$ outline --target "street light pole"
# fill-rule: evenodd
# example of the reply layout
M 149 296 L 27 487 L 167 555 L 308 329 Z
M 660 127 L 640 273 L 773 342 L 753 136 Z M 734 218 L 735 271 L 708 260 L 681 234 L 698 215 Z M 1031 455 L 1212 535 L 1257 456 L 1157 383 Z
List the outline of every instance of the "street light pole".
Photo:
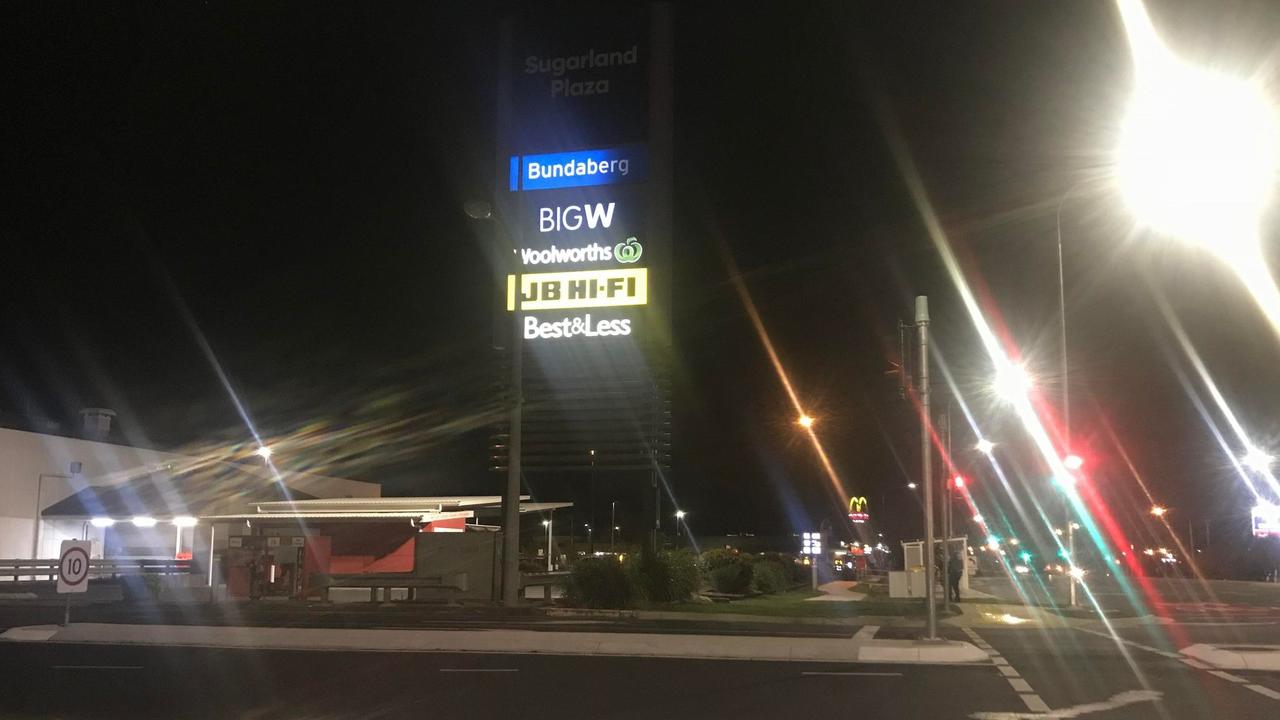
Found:
M 1071 453 L 1071 430 L 1069 396 L 1069 375 L 1065 294 L 1064 266 L 1061 221 L 1062 208 L 1076 186 L 1072 185 L 1063 195 L 1058 204 L 1056 215 L 1056 227 L 1060 322 L 1060 369 L 1062 377 L 1061 398 L 1063 421 L 1063 434 L 1067 451 Z M 1075 553 L 1074 524 L 1068 495 L 1063 493 L 1064 513 L 1066 519 L 1069 562 L 1073 568 L 1076 562 Z M 1076 579 L 1073 574 L 1070 578 L 1070 607 L 1078 607 Z
M 553 525 L 554 509 L 550 510 L 549 519 L 543 523 L 547 528 L 547 572 L 553 572 L 552 550 L 553 532 Z
M 616 500 L 611 501 L 610 536 L 610 553 L 615 553 L 615 533 L 617 529 L 616 522 Z
M 918 389 L 921 407 L 921 475 L 924 492 L 924 507 L 925 547 L 924 555 L 927 614 L 927 640 L 937 640 L 937 611 L 936 604 L 933 507 L 932 449 L 930 433 L 931 416 L 930 411 L 929 363 L 928 354 L 928 335 L 929 317 L 927 296 L 916 296 L 915 301 L 915 321 L 918 337 L 919 370 Z

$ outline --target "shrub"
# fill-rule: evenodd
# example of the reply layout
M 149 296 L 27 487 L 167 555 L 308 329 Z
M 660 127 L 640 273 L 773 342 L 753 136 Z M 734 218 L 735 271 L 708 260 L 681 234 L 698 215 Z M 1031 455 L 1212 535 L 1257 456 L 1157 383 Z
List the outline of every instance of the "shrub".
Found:
M 700 578 L 695 556 L 686 549 L 667 552 L 653 553 L 643 553 L 640 558 L 626 563 L 629 576 L 640 597 L 649 603 L 662 603 L 686 600 L 698 589 Z
M 739 563 L 741 559 L 739 554 L 726 549 L 711 549 L 702 553 L 701 558 L 701 562 L 703 566 L 708 572 L 722 566 Z
M 672 600 L 678 601 L 687 599 L 700 589 L 702 579 L 696 554 L 686 549 L 681 549 L 666 554 L 670 570 L 671 594 Z
M 623 608 L 634 604 L 637 598 L 636 589 L 622 564 L 613 558 L 583 558 L 574 563 L 568 583 L 567 594 L 569 601 L 574 605 L 597 608 Z
M 754 564 L 752 570 L 752 588 L 758 592 L 765 593 L 777 592 L 788 588 L 793 584 L 787 568 L 780 562 L 776 560 L 761 560 Z
M 711 587 L 718 592 L 732 594 L 738 594 L 746 592 L 750 588 L 752 579 L 751 564 L 743 562 L 720 565 L 708 571 L 707 576 Z

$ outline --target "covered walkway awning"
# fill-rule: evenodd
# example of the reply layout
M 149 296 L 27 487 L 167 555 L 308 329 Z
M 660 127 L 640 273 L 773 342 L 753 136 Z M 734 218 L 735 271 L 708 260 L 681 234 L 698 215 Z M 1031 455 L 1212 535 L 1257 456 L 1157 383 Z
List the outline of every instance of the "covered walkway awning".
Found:
M 291 519 L 324 520 L 351 520 L 408 519 L 431 523 L 438 520 L 497 515 L 501 512 L 501 496 L 429 496 L 424 497 L 356 498 L 312 499 L 288 501 L 273 500 L 251 503 L 244 512 L 200 516 L 202 520 L 213 521 Z M 541 513 L 563 508 L 572 507 L 572 503 L 540 503 L 528 502 L 530 496 L 521 496 L 520 513 Z

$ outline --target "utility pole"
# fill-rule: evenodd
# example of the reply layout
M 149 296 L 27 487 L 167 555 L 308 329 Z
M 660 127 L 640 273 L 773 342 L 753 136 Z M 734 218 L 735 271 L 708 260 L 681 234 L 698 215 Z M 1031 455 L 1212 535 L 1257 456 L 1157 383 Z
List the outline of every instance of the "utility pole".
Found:
M 590 505 L 588 516 L 589 527 L 593 529 L 596 524 L 594 515 L 595 505 L 596 465 L 595 461 L 596 457 L 596 451 L 590 448 L 589 453 L 590 467 L 588 501 Z M 589 532 L 589 553 L 594 556 L 594 544 L 593 537 Z
M 918 390 L 920 400 L 921 436 L 921 478 L 924 494 L 924 552 L 927 617 L 927 640 L 937 640 L 937 618 L 935 578 L 933 486 L 932 467 L 932 446 L 930 434 L 931 415 L 930 400 L 928 337 L 929 316 L 927 296 L 915 297 L 915 324 L 917 329 L 919 364 Z
M 513 607 L 518 604 L 520 579 L 519 570 L 519 508 L 521 484 L 522 420 L 523 391 L 522 384 L 522 346 L 524 341 L 522 331 L 522 313 L 518 307 L 512 313 L 512 330 L 510 354 L 511 364 L 511 399 L 507 479 L 503 503 L 502 598 L 504 607 Z
M 950 402 L 948 401 L 946 413 L 939 416 L 944 426 L 947 458 L 948 461 L 943 469 L 943 494 L 945 505 L 945 511 L 943 515 L 943 536 L 942 540 L 943 558 L 943 570 L 942 575 L 944 582 L 944 610 L 950 613 L 950 563 L 949 540 L 951 536 L 952 472 L 953 466 L 951 443 Z

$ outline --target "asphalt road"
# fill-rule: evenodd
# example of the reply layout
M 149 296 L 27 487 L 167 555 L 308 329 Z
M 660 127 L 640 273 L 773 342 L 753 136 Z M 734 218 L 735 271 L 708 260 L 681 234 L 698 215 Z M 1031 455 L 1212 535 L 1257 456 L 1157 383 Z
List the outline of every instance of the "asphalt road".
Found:
M 1155 614 L 1185 622 L 1211 621 L 1280 620 L 1280 584 L 1211 580 L 1133 577 L 1115 577 L 1091 574 L 1085 577 L 1093 601 L 1104 610 L 1129 615 Z M 984 576 L 971 579 L 971 587 L 1006 602 L 1019 603 L 1027 601 L 1034 605 L 1067 607 L 1069 597 L 1069 584 L 1063 576 L 1020 575 L 1018 585 L 1005 576 Z M 1082 589 L 1078 594 L 1078 602 L 1087 608 L 1092 603 Z
M 960 628 L 945 628 L 945 635 L 991 647 L 993 662 L 958 666 L 798 663 L 516 655 L 297 651 L 254 651 L 169 647 L 0 643 L 0 716 L 26 718 L 250 717 L 255 718 L 385 718 L 457 713 L 468 718 L 758 718 L 849 716 L 876 718 L 1015 718 L 1045 707 L 1061 712 L 1060 717 L 1103 718 L 1274 718 L 1280 716 L 1280 673 L 1217 673 L 1190 665 L 1153 645 L 1167 628 L 1127 630 L 1121 636 L 1148 649 L 1075 629 L 982 628 L 972 635 Z M 1277 625 L 1251 626 L 1253 636 L 1280 638 Z M 877 638 L 919 633 L 907 628 L 881 628 Z M 1187 627 L 1202 636 L 1220 634 L 1226 627 Z

